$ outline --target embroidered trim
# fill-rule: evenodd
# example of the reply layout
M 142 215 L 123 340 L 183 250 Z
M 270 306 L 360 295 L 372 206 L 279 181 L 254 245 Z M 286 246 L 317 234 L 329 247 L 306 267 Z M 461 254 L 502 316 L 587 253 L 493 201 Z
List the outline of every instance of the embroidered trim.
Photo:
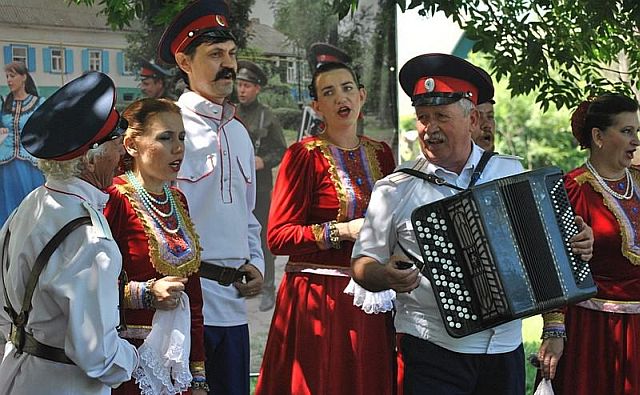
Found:
M 142 340 L 146 339 L 151 331 L 152 326 L 148 325 L 133 325 L 127 324 L 127 329 L 119 333 L 120 338 Z
M 634 249 L 634 232 L 628 221 L 624 211 L 620 206 L 617 200 L 608 193 L 606 193 L 595 177 L 586 169 L 584 172 L 575 177 L 575 181 L 580 185 L 588 182 L 594 190 L 602 196 L 604 204 L 615 217 L 618 223 L 622 240 L 621 247 L 622 255 L 628 259 L 630 263 L 637 266 L 640 265 L 640 250 L 637 248 Z M 640 174 L 636 171 L 630 169 L 632 179 L 636 186 L 640 185 Z M 634 195 L 635 199 L 640 199 L 640 195 L 638 195 L 638 188 L 635 188 Z
M 194 224 L 185 209 L 181 199 L 175 190 L 170 190 L 176 202 L 176 207 L 184 221 L 185 242 L 191 239 L 192 243 L 191 247 L 193 251 L 190 259 L 178 265 L 175 265 L 165 260 L 160 253 L 160 244 L 158 240 L 149 216 L 145 215 L 141 208 L 138 199 L 134 198 L 135 192 L 134 187 L 127 182 L 126 178 L 122 177 L 120 178 L 128 183 L 115 185 L 118 190 L 127 197 L 136 214 L 142 225 L 148 240 L 149 257 L 151 263 L 155 270 L 164 275 L 178 276 L 185 277 L 197 272 L 200 266 L 201 248 L 198 234 L 196 233 Z
M 330 243 L 329 245 L 328 240 L 325 236 L 326 223 L 324 224 L 315 224 L 311 225 L 311 229 L 315 240 L 319 248 L 323 250 L 327 250 L 331 248 Z
M 343 165 L 345 177 L 341 177 L 338 163 L 339 159 L 331 150 L 331 145 L 325 138 L 319 137 L 305 143 L 304 146 L 308 151 L 318 148 L 329 164 L 329 172 L 330 178 L 335 188 L 339 203 L 338 212 L 336 219 L 337 222 L 344 222 L 351 219 L 355 211 L 355 206 L 350 214 L 348 183 L 351 181 L 348 179 L 349 174 Z M 363 169 L 366 174 L 371 177 L 370 181 L 372 182 L 371 189 L 376 181 L 382 178 L 382 171 L 377 156 L 377 151 L 382 150 L 382 144 L 368 139 L 364 137 L 360 137 L 360 144 L 352 150 L 348 150 L 337 148 L 337 152 L 342 151 L 359 152 L 364 151 L 366 156 L 366 160 L 362 160 Z
M 350 267 L 339 266 L 335 265 L 327 265 L 315 263 L 301 262 L 296 262 L 288 261 L 285 267 L 285 272 L 290 273 L 303 273 L 324 275 L 346 277 L 351 277 L 351 271 Z
M 576 305 L 587 309 L 605 312 L 628 314 L 640 314 L 640 301 L 618 301 L 593 298 L 591 299 L 575 304 Z

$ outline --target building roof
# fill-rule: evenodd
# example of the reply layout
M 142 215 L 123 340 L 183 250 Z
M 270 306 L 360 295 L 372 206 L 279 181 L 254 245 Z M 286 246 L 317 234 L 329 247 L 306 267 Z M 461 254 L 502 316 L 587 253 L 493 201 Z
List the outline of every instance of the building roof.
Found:
M 0 0 L 0 24 L 24 27 L 34 26 L 89 29 L 95 30 L 100 29 L 111 30 L 107 22 L 107 16 L 98 13 L 102 7 L 96 6 L 90 7 L 83 5 L 67 5 L 66 1 L 62 0 Z M 125 28 L 124 30 L 135 30 L 132 28 Z
M 248 28 L 248 46 L 261 50 L 264 55 L 279 56 L 298 56 L 292 43 L 288 42 L 287 37 L 282 33 L 270 26 L 260 23 L 259 19 L 252 19 L 249 27 Z

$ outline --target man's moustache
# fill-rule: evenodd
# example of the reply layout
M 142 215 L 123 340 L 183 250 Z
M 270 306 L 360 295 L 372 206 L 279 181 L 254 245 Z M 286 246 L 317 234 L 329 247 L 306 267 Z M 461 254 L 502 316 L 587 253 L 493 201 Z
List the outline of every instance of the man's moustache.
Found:
M 223 69 L 219 70 L 215 77 L 215 81 L 228 78 L 235 80 L 236 78 L 236 73 L 234 69 L 230 68 L 221 68 Z

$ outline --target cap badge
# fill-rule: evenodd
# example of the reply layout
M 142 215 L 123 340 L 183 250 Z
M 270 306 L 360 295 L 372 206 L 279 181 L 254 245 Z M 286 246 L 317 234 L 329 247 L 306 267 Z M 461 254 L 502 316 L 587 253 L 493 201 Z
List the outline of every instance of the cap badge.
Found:
M 221 15 L 216 15 L 215 17 L 216 21 L 219 26 L 224 27 L 226 26 L 226 22 L 224 17 Z
M 426 92 L 433 92 L 433 91 L 435 88 L 435 82 L 433 78 L 427 78 L 424 82 L 424 87 L 425 85 Z

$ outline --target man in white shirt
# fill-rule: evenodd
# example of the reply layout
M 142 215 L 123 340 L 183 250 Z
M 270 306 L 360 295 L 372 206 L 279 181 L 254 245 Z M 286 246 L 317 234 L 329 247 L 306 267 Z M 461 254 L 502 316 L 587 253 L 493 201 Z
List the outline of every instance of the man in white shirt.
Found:
M 249 339 L 245 297 L 255 296 L 260 292 L 263 280 L 264 263 L 260 239 L 260 226 L 253 213 L 256 198 L 255 179 L 255 158 L 252 142 L 246 129 L 235 117 L 235 108 L 226 98 L 232 93 L 237 66 L 235 40 L 228 26 L 228 9 L 225 3 L 220 1 L 197 1 L 189 4 L 171 23 L 164 33 L 158 47 L 161 61 L 178 65 L 189 87 L 178 100 L 187 134 L 185 145 L 185 157 L 178 175 L 178 185 L 187 197 L 191 215 L 201 239 L 203 263 L 200 271 L 204 304 L 203 311 L 205 328 L 206 368 L 207 380 L 212 393 L 245 395 L 249 393 Z
M 447 185 L 436 185 L 405 173 L 394 173 L 377 182 L 368 207 L 364 224 L 353 250 L 352 270 L 354 279 L 370 291 L 393 289 L 397 292 L 395 324 L 405 367 L 404 391 L 406 395 L 419 394 L 520 395 L 524 393 L 524 359 L 521 335 L 521 321 L 517 320 L 461 338 L 452 338 L 446 331 L 429 281 L 420 275 L 417 268 L 401 268 L 392 256 L 403 254 L 400 246 L 415 258 L 421 256 L 410 221 L 412 211 L 420 206 L 458 193 Z M 418 131 L 423 157 L 402 166 L 440 177 L 449 184 L 466 189 L 483 152 L 471 139 L 470 130 L 478 124 L 478 114 L 474 104 L 493 95 L 493 86 L 469 63 L 452 55 L 428 54 L 416 57 L 402 67 L 399 77 L 404 91 L 412 98 L 418 121 L 425 126 Z M 489 160 L 477 183 L 481 183 L 522 172 L 523 168 L 516 157 L 497 155 Z M 584 230 L 575 238 L 574 251 L 590 259 L 593 239 L 589 228 Z M 545 357 L 558 359 L 562 351 L 562 339 L 550 339 L 542 345 L 548 351 Z
M 0 252 L 2 268 L 0 287 L 0 332 L 9 339 L 0 368 L 0 394 L 107 395 L 123 382 L 128 381 L 138 364 L 138 353 L 134 346 L 118 336 L 117 327 L 120 323 L 118 278 L 122 267 L 121 255 L 102 213 L 108 199 L 103 190 L 111 184 L 116 168 L 124 151 L 121 136 L 128 126 L 115 109 L 115 88 L 110 78 L 103 73 L 91 72 L 65 85 L 44 102 L 30 118 L 22 132 L 22 143 L 26 150 L 39 160 L 38 165 L 46 176 L 46 183 L 28 195 L 0 231 Z M 39 255 L 64 226 L 76 220 L 86 221 L 74 229 L 54 247 L 49 259 L 39 260 L 46 265 L 40 273 L 36 270 Z

